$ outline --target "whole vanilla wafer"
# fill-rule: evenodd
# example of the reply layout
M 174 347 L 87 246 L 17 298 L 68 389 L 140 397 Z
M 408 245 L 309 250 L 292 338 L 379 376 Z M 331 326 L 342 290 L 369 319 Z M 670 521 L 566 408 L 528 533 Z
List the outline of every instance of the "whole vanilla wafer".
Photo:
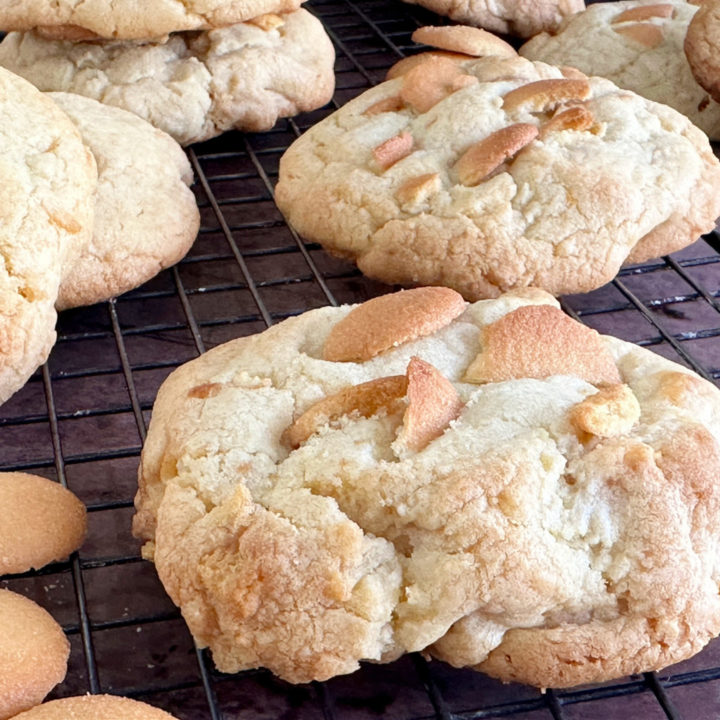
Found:
M 174 716 L 160 709 L 139 701 L 128 698 L 111 695 L 87 695 L 75 697 L 68 697 L 55 700 L 37 706 L 17 716 L 15 720 L 173 720 Z
M 6 720 L 41 702 L 54 686 L 65 678 L 70 646 L 62 630 L 49 613 L 32 601 L 20 595 L 5 589 L 0 589 L 0 720 Z
M 0 505 L 7 514 L 0 526 L 0 575 L 25 572 L 33 568 L 37 569 L 51 562 L 65 559 L 83 543 L 87 527 L 85 506 L 75 495 L 60 484 L 38 476 L 17 472 L 0 474 Z

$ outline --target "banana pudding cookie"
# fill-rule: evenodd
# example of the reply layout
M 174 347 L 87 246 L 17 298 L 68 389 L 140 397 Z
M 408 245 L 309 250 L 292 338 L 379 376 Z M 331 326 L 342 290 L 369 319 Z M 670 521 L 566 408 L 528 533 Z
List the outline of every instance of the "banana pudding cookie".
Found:
M 707 90 L 715 101 L 720 102 L 720 62 L 718 58 L 718 51 L 720 47 L 720 2 L 716 0 L 704 0 L 692 18 L 688 26 L 684 44 L 684 50 L 694 76 L 698 83 Z
M 149 2 L 134 0 L 94 0 L 88 3 L 75 0 L 9 0 L 0 5 L 0 29 L 4 31 L 22 31 L 38 29 L 45 35 L 57 39 L 84 40 L 101 38 L 116 40 L 144 40 L 161 37 L 172 32 L 211 29 L 245 21 L 269 12 L 289 12 L 298 9 L 302 0 L 181 0 L 153 0 Z
M 460 2 L 453 0 L 404 0 L 409 3 L 419 5 L 440 15 L 448 17 L 456 22 L 481 27 L 494 32 L 525 37 L 530 37 L 542 31 L 554 31 L 565 18 L 584 9 L 585 5 L 584 0 L 489 0 L 464 0 Z
M 699 78 L 695 80 L 688 59 L 699 55 L 700 48 L 708 48 L 707 42 L 692 41 L 690 28 L 698 26 L 693 17 L 699 12 L 696 5 L 678 0 L 659 2 L 655 0 L 625 0 L 618 2 L 593 3 L 584 11 L 567 20 L 556 34 L 541 33 L 520 48 L 519 53 L 526 58 L 558 65 L 570 65 L 589 75 L 597 75 L 607 78 L 619 86 L 633 91 L 649 99 L 668 105 L 685 115 L 712 139 L 720 140 L 720 104 L 711 98 Z M 709 68 L 709 61 L 699 61 L 698 68 Z
M 271 128 L 278 119 L 322 106 L 331 98 L 334 88 L 334 49 L 320 21 L 303 9 L 283 15 L 270 14 L 216 30 L 173 34 L 167 42 L 142 44 L 75 42 L 47 40 L 33 33 L 9 33 L 0 44 L 0 65 L 24 77 L 42 90 L 77 93 L 132 112 L 169 134 L 182 145 L 206 140 L 228 130 L 263 131 Z
M 55 340 L 55 305 L 62 275 L 72 264 L 91 235 L 97 174 L 95 162 L 70 119 L 49 99 L 24 80 L 4 70 L 0 71 L 0 211 L 0 403 L 4 401 L 24 384 L 29 377 L 46 359 Z
M 134 531 L 200 646 L 210 646 L 216 666 L 226 672 L 263 666 L 293 683 L 320 680 L 355 670 L 362 659 L 384 662 L 419 649 L 458 666 L 472 666 L 500 678 L 550 687 L 597 681 L 664 666 L 694 654 L 720 630 L 718 543 L 720 536 L 720 391 L 688 370 L 630 343 L 603 336 L 564 315 L 551 295 L 530 287 L 470 305 L 449 288 L 428 287 L 382 296 L 361 305 L 321 308 L 287 320 L 262 333 L 223 344 L 172 372 L 159 391 L 141 460 Z
M 47 94 L 74 122 L 98 163 L 98 184 L 95 200 L 95 219 L 92 239 L 84 247 L 79 257 L 63 276 L 56 305 L 60 309 L 99 302 L 133 289 L 184 257 L 197 236 L 200 219 L 196 199 L 189 187 L 194 177 L 186 154 L 172 138 L 131 113 L 70 92 Z
M 679 249 L 711 229 L 720 211 L 720 167 L 705 135 L 680 114 L 598 78 L 513 56 L 503 53 L 477 58 L 427 54 L 399 75 L 359 96 L 300 136 L 281 157 L 276 200 L 290 223 L 308 240 L 320 242 L 329 252 L 354 260 L 365 274 L 391 284 L 450 286 L 469 300 L 493 296 L 510 289 L 534 284 L 554 294 L 588 291 L 610 281 L 625 261 L 639 261 Z

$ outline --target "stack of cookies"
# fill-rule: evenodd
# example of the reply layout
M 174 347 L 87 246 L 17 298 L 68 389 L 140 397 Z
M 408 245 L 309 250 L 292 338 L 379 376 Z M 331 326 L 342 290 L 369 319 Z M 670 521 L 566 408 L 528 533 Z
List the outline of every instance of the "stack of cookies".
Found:
M 205 140 L 232 128 L 255 132 L 271 128 L 277 119 L 319 107 L 328 102 L 334 89 L 334 49 L 319 20 L 299 7 L 299 0 L 265 0 L 139 3 L 131 0 L 84 3 L 43 0 L 32 0 L 0 7 L 0 29 L 10 32 L 0 46 L 0 64 L 29 80 L 42 90 L 78 93 L 137 114 L 184 145 Z

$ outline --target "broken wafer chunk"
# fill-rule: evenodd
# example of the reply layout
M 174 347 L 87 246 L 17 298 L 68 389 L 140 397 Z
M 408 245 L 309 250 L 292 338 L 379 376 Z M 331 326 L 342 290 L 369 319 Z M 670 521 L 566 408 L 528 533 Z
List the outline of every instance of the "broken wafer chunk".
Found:
M 462 185 L 471 186 L 477 185 L 504 162 L 515 155 L 518 151 L 533 141 L 538 135 L 538 130 L 536 126 L 524 123 L 519 123 L 500 129 L 467 149 L 454 165 Z
M 267 13 L 247 21 L 248 23 L 256 26 L 267 32 L 282 26 L 285 24 L 284 18 L 274 13 Z
M 594 385 L 616 384 L 622 381 L 613 359 L 597 332 L 575 321 L 556 308 L 545 305 L 517 308 L 481 330 L 481 351 L 465 372 L 465 380 L 474 383 L 500 382 L 513 379 L 526 378 L 542 379 L 555 375 L 575 375 Z
M 411 37 L 413 41 L 448 51 L 460 53 L 476 57 L 490 56 L 511 57 L 517 57 L 517 51 L 509 44 L 493 34 L 479 28 L 465 25 L 454 25 L 450 26 L 424 26 L 414 31 Z
M 370 417 L 383 410 L 391 412 L 399 409 L 399 401 L 405 396 L 407 388 L 407 377 L 399 375 L 379 378 L 363 383 L 345 388 L 337 393 L 326 397 L 314 404 L 294 421 L 292 425 L 283 433 L 282 442 L 295 450 L 321 428 L 344 416 L 354 414 L 364 417 Z
M 445 287 L 423 287 L 377 297 L 357 306 L 332 328 L 324 344 L 323 359 L 338 362 L 364 362 L 391 348 L 430 334 L 445 326 L 462 313 L 466 305 L 461 295 L 455 291 Z
M 555 114 L 548 122 L 541 126 L 540 131 L 541 138 L 545 137 L 552 132 L 557 132 L 565 130 L 571 130 L 582 131 L 590 129 L 594 123 L 594 116 L 586 107 L 579 105 L 573 106 Z
M 648 48 L 652 48 L 656 47 L 662 43 L 664 39 L 664 34 L 662 28 L 657 25 L 649 23 L 636 23 L 638 24 L 626 25 L 613 28 L 615 32 L 634 40 Z
M 413 138 L 409 132 L 405 131 L 395 136 L 390 138 L 372 150 L 372 154 L 376 162 L 381 169 L 386 170 L 399 160 L 409 155 L 412 150 L 413 144 Z
M 402 110 L 405 105 L 403 101 L 399 96 L 395 95 L 390 97 L 384 98 L 368 107 L 363 113 L 365 115 L 374 115 L 389 112 L 396 112 Z
M 402 204 L 415 204 L 424 202 L 433 194 L 439 190 L 441 186 L 441 181 L 438 173 L 429 173 L 414 177 L 405 181 L 398 189 L 395 194 L 398 201 Z
M 636 424 L 640 416 L 640 406 L 637 399 L 628 385 L 624 384 L 612 384 L 599 389 L 597 393 L 589 396 L 572 408 L 570 412 L 570 421 L 574 427 L 581 431 L 597 436 L 608 438 L 628 433 Z
M 635 22 L 647 20 L 655 17 L 662 18 L 672 18 L 675 14 L 675 9 L 673 5 L 664 3 L 660 4 L 643 5 L 626 9 L 611 20 L 612 24 L 633 21 Z
M 462 76 L 473 78 L 465 84 L 476 83 L 477 79 L 464 73 L 457 63 L 444 57 L 432 56 L 403 75 L 403 84 L 400 94 L 405 103 L 411 106 L 419 113 L 425 113 L 438 103 L 459 89 L 458 78 Z
M 407 380 L 407 401 L 408 405 L 403 417 L 403 424 L 398 436 L 398 443 L 411 451 L 418 452 L 423 449 L 433 440 L 442 435 L 452 421 L 458 417 L 464 405 L 451 382 L 444 377 L 435 367 L 414 355 L 408 365 L 406 374 Z
M 562 103 L 567 103 L 571 101 L 579 102 L 588 98 L 590 91 L 590 85 L 586 78 L 556 78 L 536 81 L 522 85 L 509 92 L 503 96 L 503 108 L 507 113 L 519 109 L 529 112 L 547 112 L 552 110 Z

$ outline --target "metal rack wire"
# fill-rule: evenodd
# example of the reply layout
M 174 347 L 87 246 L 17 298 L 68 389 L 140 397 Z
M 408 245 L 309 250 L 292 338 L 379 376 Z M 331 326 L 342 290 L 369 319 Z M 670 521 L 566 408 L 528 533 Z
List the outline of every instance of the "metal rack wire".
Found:
M 129 529 L 139 455 L 156 389 L 173 368 L 225 340 L 256 332 L 281 319 L 321 305 L 360 301 L 389 290 L 300 239 L 284 222 L 272 199 L 279 158 L 296 136 L 350 98 L 383 79 L 386 68 L 411 48 L 410 33 L 419 25 L 439 22 L 430 12 L 392 0 L 311 0 L 306 7 L 322 19 L 337 48 L 337 92 L 329 107 L 279 124 L 270 132 L 253 135 L 230 133 L 189 150 L 202 214 L 202 233 L 186 259 L 139 289 L 106 303 L 61 314 L 58 341 L 48 363 L 0 411 L 0 470 L 25 470 L 56 479 L 79 495 L 89 507 L 90 536 L 78 556 L 40 571 L 4 578 L 0 584 L 40 601 L 62 624 L 72 644 L 69 676 L 51 697 L 106 691 L 141 698 L 187 720 L 232 720 L 236 718 L 361 719 L 380 717 L 392 720 L 502 718 L 531 720 L 615 718 L 709 720 L 720 716 L 720 642 L 711 643 L 700 655 L 665 671 L 567 691 L 541 693 L 525 686 L 501 684 L 470 670 L 456 670 L 413 654 L 384 667 L 369 664 L 353 675 L 304 686 L 290 686 L 259 670 L 228 676 L 216 672 L 207 654 L 196 649 L 179 613 L 166 596 L 150 564 L 142 561 Z M 613 283 L 592 293 L 564 298 L 564 309 L 591 326 L 645 346 L 689 366 L 715 383 L 720 377 L 720 236 L 714 233 L 672 257 L 624 269 Z

